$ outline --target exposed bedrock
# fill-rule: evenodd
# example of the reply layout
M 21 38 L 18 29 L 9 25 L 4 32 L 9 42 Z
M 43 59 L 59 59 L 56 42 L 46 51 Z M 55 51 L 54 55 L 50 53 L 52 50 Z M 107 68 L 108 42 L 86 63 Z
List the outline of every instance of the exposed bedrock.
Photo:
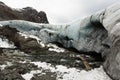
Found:
M 120 4 L 115 4 L 97 13 L 87 17 L 81 20 L 76 21 L 73 23 L 66 25 L 59 25 L 41 24 L 26 21 L 18 20 L 4 21 L 0 21 L 0 24 L 4 25 L 8 25 L 11 27 L 16 28 L 21 31 L 26 33 L 27 34 L 32 34 L 37 36 L 43 40 L 43 42 L 48 43 L 59 43 L 63 45 L 64 47 L 69 48 L 74 48 L 79 51 L 84 52 L 91 52 L 101 53 L 105 61 L 103 65 L 104 68 L 108 75 L 112 76 L 110 77 L 116 80 L 120 80 L 120 41 L 120 27 L 119 29 L 120 21 Z
M 46 13 L 42 11 L 38 12 L 38 11 L 31 7 L 26 7 L 22 9 L 15 9 L 8 6 L 2 2 L 0 0 L 0 21 L 7 20 L 25 20 L 39 23 L 49 23 L 47 17 Z
M 30 38 L 25 38 L 24 36 L 20 35 L 18 30 L 15 29 L 17 28 L 11 28 L 8 26 L 3 26 L 5 27 L 0 27 L 0 37 L 4 38 L 2 39 L 6 38 L 10 41 L 14 42 L 14 45 L 19 49 L 27 53 L 31 53 L 30 54 L 39 52 L 41 50 L 41 46 L 39 44 L 36 39 Z

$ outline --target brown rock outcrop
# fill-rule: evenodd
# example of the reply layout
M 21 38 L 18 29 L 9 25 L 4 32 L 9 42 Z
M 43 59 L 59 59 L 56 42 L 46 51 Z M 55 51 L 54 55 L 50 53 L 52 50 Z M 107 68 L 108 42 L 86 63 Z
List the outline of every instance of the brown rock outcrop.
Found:
M 38 23 L 49 23 L 45 12 L 41 11 L 39 12 L 36 10 L 30 7 L 28 7 L 21 9 L 17 10 L 19 9 L 14 9 L 9 7 L 5 4 L 2 2 L 0 2 L 0 21 L 7 20 L 25 20 Z
M 5 27 L 0 27 L 0 33 L 1 37 L 5 37 L 6 38 L 10 41 L 14 42 L 15 46 L 21 50 L 28 53 L 36 53 L 34 52 L 39 51 L 41 46 L 39 45 L 36 39 L 30 38 L 26 38 L 23 36 L 22 36 L 18 33 L 19 31 L 14 28 L 10 28 L 7 24 Z

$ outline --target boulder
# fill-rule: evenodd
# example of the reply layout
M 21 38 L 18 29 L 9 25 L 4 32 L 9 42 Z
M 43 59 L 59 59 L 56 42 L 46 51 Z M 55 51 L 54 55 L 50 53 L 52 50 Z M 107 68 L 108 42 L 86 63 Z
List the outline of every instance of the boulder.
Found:
M 8 39 L 10 41 L 14 42 L 14 45 L 19 49 L 25 52 L 30 53 L 34 53 L 39 51 L 41 47 L 39 43 L 38 43 L 36 39 L 30 38 L 26 38 L 18 33 L 19 31 L 17 29 L 13 28 L 11 28 L 7 25 L 3 27 L 0 27 L 0 33 L 1 37 L 3 37 L 4 39 L 4 37 Z

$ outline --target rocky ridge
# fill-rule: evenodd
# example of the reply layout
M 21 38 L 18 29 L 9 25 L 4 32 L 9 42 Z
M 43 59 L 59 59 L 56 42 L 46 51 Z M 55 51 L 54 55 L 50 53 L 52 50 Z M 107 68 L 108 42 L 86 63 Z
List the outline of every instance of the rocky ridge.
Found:
M 2 2 L 0 2 L 0 21 L 7 20 L 25 20 L 38 23 L 49 23 L 45 12 L 43 11 L 38 12 L 38 11 L 31 7 L 26 7 L 22 9 L 17 10 L 19 9 L 15 9 L 11 8 Z

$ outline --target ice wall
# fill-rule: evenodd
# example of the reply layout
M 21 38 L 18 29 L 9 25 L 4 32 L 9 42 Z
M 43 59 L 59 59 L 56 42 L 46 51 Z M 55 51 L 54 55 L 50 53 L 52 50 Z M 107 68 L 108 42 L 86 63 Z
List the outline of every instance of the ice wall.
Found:
M 102 49 L 102 44 L 100 43 L 105 40 L 107 36 L 107 32 L 101 24 L 100 22 L 95 20 L 96 19 L 98 19 L 93 17 L 95 16 L 89 16 L 82 20 L 74 22 L 70 24 L 66 25 L 56 25 L 44 24 L 40 24 L 26 21 L 20 20 L 1 21 L 0 24 L 5 25 L 9 25 L 11 27 L 16 28 L 21 31 L 23 32 L 30 33 L 31 35 L 31 31 L 34 31 L 34 35 L 38 36 L 40 38 L 46 43 L 54 42 L 58 42 L 58 43 L 63 44 L 63 46 L 68 48 L 72 47 L 75 48 L 80 51 L 87 52 L 89 51 L 94 52 L 101 53 Z M 102 34 L 99 34 L 100 33 Z

